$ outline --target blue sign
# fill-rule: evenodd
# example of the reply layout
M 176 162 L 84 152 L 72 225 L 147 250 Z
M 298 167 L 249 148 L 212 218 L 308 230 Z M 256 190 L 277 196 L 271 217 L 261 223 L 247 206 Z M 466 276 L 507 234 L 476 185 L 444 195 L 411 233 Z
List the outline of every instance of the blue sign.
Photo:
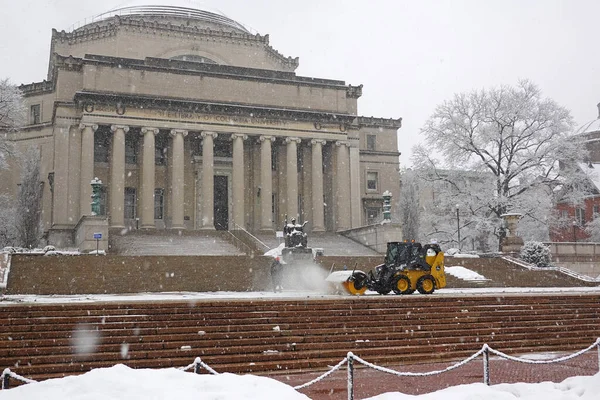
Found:
M 94 233 L 93 236 L 94 239 L 102 239 L 102 233 Z

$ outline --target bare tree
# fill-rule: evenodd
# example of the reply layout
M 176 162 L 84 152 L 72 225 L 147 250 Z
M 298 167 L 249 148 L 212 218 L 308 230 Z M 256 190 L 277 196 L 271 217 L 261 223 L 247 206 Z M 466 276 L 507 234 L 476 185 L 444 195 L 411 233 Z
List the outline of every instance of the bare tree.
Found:
M 28 151 L 22 159 L 21 182 L 18 193 L 16 209 L 16 225 L 19 245 L 28 248 L 32 248 L 38 245 L 42 235 L 41 218 L 43 186 L 40 176 L 40 167 L 41 159 L 39 150 L 36 147 Z
M 25 122 L 26 115 L 22 92 L 14 85 L 10 84 L 8 79 L 0 80 L 0 168 L 7 168 L 7 163 L 6 158 L 14 152 L 8 137 L 8 133 L 18 130 Z
M 521 213 L 535 222 L 545 222 L 553 203 L 547 201 L 548 194 L 552 195 L 554 188 L 567 182 L 579 182 L 584 186 L 585 178 L 578 166 L 586 154 L 582 143 L 569 134 L 573 127 L 573 121 L 568 110 L 550 99 L 543 98 L 539 89 L 531 82 L 523 80 L 516 87 L 506 86 L 458 94 L 454 98 L 439 105 L 422 129 L 426 144 L 415 147 L 413 159 L 416 168 L 427 173 L 420 174 L 436 182 L 440 197 L 447 196 L 446 213 L 453 203 L 459 204 L 467 225 L 477 226 L 479 230 L 487 230 L 498 239 L 504 235 L 501 223 L 501 215 L 511 212 Z M 473 178 L 464 183 L 466 172 Z
M 419 225 L 420 205 L 418 179 L 414 171 L 407 169 L 401 173 L 401 187 L 399 203 L 400 210 L 399 210 L 404 238 L 418 240 L 419 238 Z

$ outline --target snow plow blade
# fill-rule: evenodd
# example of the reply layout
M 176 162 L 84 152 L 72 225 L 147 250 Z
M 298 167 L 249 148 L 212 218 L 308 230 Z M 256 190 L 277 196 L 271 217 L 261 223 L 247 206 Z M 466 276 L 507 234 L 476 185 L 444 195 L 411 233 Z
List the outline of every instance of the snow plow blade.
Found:
M 330 274 L 325 281 L 329 283 L 333 291 L 337 293 L 347 293 L 353 295 L 361 295 L 365 293 L 367 289 L 366 282 L 367 276 L 364 272 L 357 270 L 353 271 L 336 271 Z

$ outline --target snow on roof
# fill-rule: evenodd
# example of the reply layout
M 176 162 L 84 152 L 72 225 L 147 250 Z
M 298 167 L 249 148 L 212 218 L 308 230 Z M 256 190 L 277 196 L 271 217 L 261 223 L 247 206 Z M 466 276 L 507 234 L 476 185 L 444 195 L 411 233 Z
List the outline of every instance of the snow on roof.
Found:
M 600 163 L 579 163 L 579 168 L 586 174 L 588 178 L 600 193 Z

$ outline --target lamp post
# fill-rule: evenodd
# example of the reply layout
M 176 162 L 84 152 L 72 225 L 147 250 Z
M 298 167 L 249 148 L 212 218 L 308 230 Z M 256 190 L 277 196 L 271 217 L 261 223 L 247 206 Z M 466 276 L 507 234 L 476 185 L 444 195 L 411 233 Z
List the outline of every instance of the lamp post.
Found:
M 92 200 L 91 207 L 92 215 L 97 216 L 95 215 L 100 215 L 100 199 L 101 193 L 102 181 L 96 177 L 90 182 L 92 189 L 92 194 L 91 196 Z
M 459 209 L 459 204 L 456 204 L 456 208 L 457 226 L 458 244 L 458 251 L 460 252 L 461 243 L 460 232 L 460 228 Z
M 573 242 L 577 242 L 576 233 L 577 223 L 578 222 L 574 220 L 572 223 L 573 231 Z

